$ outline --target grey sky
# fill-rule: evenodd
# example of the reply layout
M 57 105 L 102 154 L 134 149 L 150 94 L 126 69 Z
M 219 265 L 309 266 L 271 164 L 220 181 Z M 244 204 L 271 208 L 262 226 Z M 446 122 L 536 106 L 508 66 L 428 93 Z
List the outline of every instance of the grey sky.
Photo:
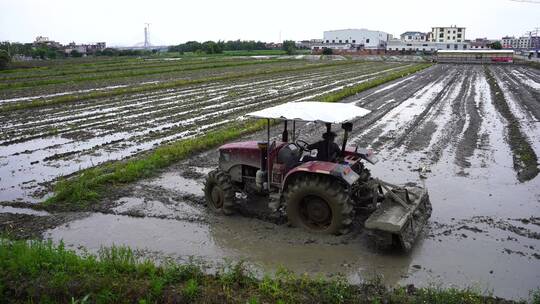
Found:
M 278 41 L 280 32 L 282 39 L 298 40 L 322 37 L 323 30 L 350 28 L 365 28 L 384 31 L 396 35 L 408 30 L 430 31 L 431 26 L 444 26 L 455 25 L 467 27 L 466 38 L 470 39 L 478 37 L 499 38 L 504 35 L 519 35 L 540 25 L 540 4 L 525 3 L 506 0 L 483 0 L 425 1 L 416 0 L 398 1 L 364 1 L 274 0 L 270 1 L 242 0 L 212 1 L 206 0 L 175 1 L 159 0 L 137 1 L 103 0 L 80 1 L 74 0 L 0 0 L 0 40 L 31 42 L 38 34 L 63 43 L 72 41 L 81 42 L 105 41 L 110 45 L 132 45 L 143 40 L 143 30 L 145 21 L 151 23 L 151 43 L 156 44 L 175 44 L 191 40 L 219 40 L 244 39 L 268 41 Z

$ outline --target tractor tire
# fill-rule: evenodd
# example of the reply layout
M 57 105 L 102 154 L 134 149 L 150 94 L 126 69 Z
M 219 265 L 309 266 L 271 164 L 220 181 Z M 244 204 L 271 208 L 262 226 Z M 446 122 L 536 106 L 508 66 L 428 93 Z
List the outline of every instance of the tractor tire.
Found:
M 234 208 L 235 192 L 233 188 L 233 185 L 228 175 L 224 172 L 220 170 L 214 170 L 208 173 L 204 189 L 206 203 L 209 209 L 218 214 L 230 215 L 234 213 Z
M 298 178 L 289 185 L 285 193 L 286 209 L 289 224 L 295 227 L 302 227 L 312 232 L 326 234 L 345 234 L 352 223 L 353 211 L 352 201 L 345 189 L 338 181 L 326 176 L 306 175 Z

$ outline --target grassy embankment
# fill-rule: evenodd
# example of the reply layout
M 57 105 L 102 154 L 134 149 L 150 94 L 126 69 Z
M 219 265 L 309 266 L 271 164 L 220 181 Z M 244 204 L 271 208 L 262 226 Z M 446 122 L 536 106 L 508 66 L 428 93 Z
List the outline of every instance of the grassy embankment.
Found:
M 220 54 L 212 54 L 200 53 L 186 52 L 178 57 L 212 57 L 235 56 L 268 56 L 287 55 L 286 51 L 282 50 L 240 50 L 236 51 L 225 51 Z M 311 50 L 297 50 L 295 55 L 300 55 L 311 54 Z M 174 54 L 174 53 L 169 53 L 166 55 Z
M 242 263 L 225 265 L 214 275 L 205 274 L 201 265 L 165 262 L 158 266 L 150 260 L 139 260 L 129 248 L 102 248 L 97 256 L 88 254 L 78 255 L 61 244 L 57 245 L 43 241 L 20 241 L 0 238 L 0 303 L 182 303 L 399 303 L 513 303 L 508 301 L 488 296 L 484 296 L 471 289 L 458 290 L 454 289 L 399 287 L 395 289 L 388 289 L 378 279 L 359 285 L 349 285 L 342 276 L 331 279 L 315 278 L 305 275 L 297 276 L 286 270 L 280 269 L 273 275 L 256 276 L 246 270 Z M 532 294 L 534 303 L 540 303 L 540 293 Z
M 341 65 L 358 64 L 362 64 L 362 62 L 335 62 L 333 63 L 309 64 L 304 66 L 296 67 L 275 68 L 263 71 L 258 71 L 243 73 L 233 73 L 221 76 L 210 77 L 186 80 L 186 79 L 140 85 L 132 87 L 119 88 L 105 91 L 95 91 L 86 93 L 62 96 L 49 99 L 37 99 L 30 101 L 21 102 L 0 106 L 0 112 L 6 112 L 11 111 L 66 103 L 97 98 L 111 97 L 121 95 L 138 93 L 175 88 L 183 86 L 198 84 L 216 81 L 232 80 L 288 72 L 295 72 L 318 68 L 332 67 Z
M 112 162 L 82 171 L 75 176 L 58 182 L 55 186 L 53 196 L 40 206 L 50 210 L 82 210 L 90 208 L 109 187 L 120 184 L 132 182 L 154 174 L 159 170 L 188 157 L 192 154 L 212 148 L 241 136 L 264 128 L 264 121 L 250 121 L 234 124 L 222 129 L 214 131 L 202 136 L 178 141 L 158 148 L 148 153 L 138 157 L 122 161 Z M 346 97 L 389 81 L 406 76 L 430 65 L 416 65 L 409 68 L 391 73 L 355 86 L 347 87 L 342 90 L 324 96 L 322 100 L 329 102 L 334 102 Z
M 527 181 L 532 179 L 537 176 L 539 172 L 537 155 L 521 129 L 519 120 L 512 112 L 497 81 L 492 74 L 488 67 L 485 67 L 485 72 L 487 80 L 491 89 L 495 107 L 506 120 L 506 128 L 507 140 L 513 153 L 513 164 L 514 168 L 517 173 L 518 180 L 522 181 Z

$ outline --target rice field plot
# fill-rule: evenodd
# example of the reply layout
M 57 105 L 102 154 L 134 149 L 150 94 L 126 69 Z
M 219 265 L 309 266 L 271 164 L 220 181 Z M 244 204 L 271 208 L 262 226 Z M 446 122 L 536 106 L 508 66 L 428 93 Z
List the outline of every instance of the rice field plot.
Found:
M 70 65 L 58 67 L 32 69 L 28 70 L 20 69 L 10 73 L 0 73 L 0 79 L 3 83 L 4 87 L 8 87 L 4 84 L 17 84 L 20 82 L 42 78 L 53 79 L 64 79 L 69 80 L 68 76 L 85 74 L 85 76 L 108 72 L 128 71 L 161 68 L 169 68 L 189 66 L 201 66 L 213 64 L 236 63 L 254 61 L 254 60 L 244 60 L 232 58 L 198 60 L 177 58 L 180 60 L 147 60 L 141 59 L 136 61 L 120 62 L 114 62 L 106 64 L 92 64 Z
M 407 63 L 372 63 L 357 62 L 343 65 L 318 65 L 306 70 L 260 75 L 232 80 L 215 81 L 170 89 L 84 100 L 23 110 L 9 111 L 0 114 L 0 194 L 0 201 L 22 200 L 27 201 L 36 201 L 44 194 L 42 185 L 58 178 L 108 161 L 126 158 L 169 142 L 201 135 L 237 119 L 245 113 L 271 105 L 294 100 L 308 100 L 339 89 L 345 86 L 361 83 L 412 66 Z M 299 65 L 308 63 L 302 61 L 292 63 Z
M 30 79 L 22 78 L 25 74 L 15 76 L 20 78 L 0 80 L 0 103 L 10 102 L 12 99 L 16 101 L 23 97 L 27 97 L 78 91 L 83 90 L 109 89 L 113 88 L 183 79 L 192 79 L 212 77 L 237 73 L 247 73 L 267 70 L 272 68 L 302 66 L 310 63 L 305 61 L 297 60 L 270 60 L 248 59 L 244 60 L 232 59 L 216 61 L 189 60 L 185 62 L 173 61 L 158 67 L 144 63 L 140 65 L 131 65 L 114 67 L 121 70 L 111 71 L 101 68 L 96 71 L 92 68 L 85 68 L 85 73 L 70 74 L 72 70 L 65 71 L 68 75 L 52 76 L 48 74 Z M 9 76 L 0 75 L 4 77 L 9 78 Z

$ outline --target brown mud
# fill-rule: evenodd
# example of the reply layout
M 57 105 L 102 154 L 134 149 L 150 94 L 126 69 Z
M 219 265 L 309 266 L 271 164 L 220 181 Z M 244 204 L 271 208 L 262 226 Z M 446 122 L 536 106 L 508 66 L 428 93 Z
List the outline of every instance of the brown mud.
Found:
M 110 190 L 94 212 L 67 223 L 61 222 L 43 233 L 42 237 L 64 242 L 69 246 L 96 251 L 102 246 L 127 245 L 146 253 L 149 257 L 158 259 L 171 257 L 179 261 L 196 259 L 215 266 L 227 259 L 244 261 L 256 268 L 269 271 L 281 265 L 299 273 L 332 275 L 338 273 L 345 275 L 353 284 L 381 274 L 386 285 L 413 283 L 418 286 L 470 287 L 502 297 L 516 299 L 529 297 L 529 291 L 540 287 L 540 219 L 540 180 L 537 175 L 527 180 L 520 180 L 514 167 L 515 150 L 510 143 L 505 131 L 506 121 L 498 108 L 497 101 L 483 67 L 470 65 L 437 65 L 413 75 L 361 93 L 344 100 L 369 109 L 371 113 L 355 122 L 351 143 L 376 149 L 380 162 L 375 165 L 368 165 L 372 175 L 392 183 L 413 183 L 425 186 L 429 191 L 433 209 L 432 219 L 410 253 L 378 251 L 370 242 L 359 220 L 350 234 L 339 236 L 322 236 L 310 234 L 284 224 L 283 217 L 268 210 L 264 198 L 238 197 L 243 212 L 229 217 L 214 215 L 205 208 L 202 186 L 207 173 L 217 165 L 217 152 L 213 150 L 198 154 L 163 171 L 153 178 Z M 530 107 L 535 95 L 531 86 L 539 82 L 537 73 L 521 66 L 495 66 L 489 68 L 498 80 L 514 77 L 514 93 L 504 96 L 512 115 L 535 116 Z M 324 127 L 316 124 L 298 124 L 300 138 L 310 142 L 319 139 Z M 540 153 L 534 139 L 540 135 L 537 124 L 519 125 L 526 130 L 526 138 L 535 154 Z M 238 140 L 265 138 L 264 132 L 258 132 Z M 276 139 L 281 131 L 279 127 L 273 127 L 272 136 Z M 35 235 L 44 232 L 36 226 Z M 522 89 L 530 92 L 518 94 Z
M 234 81 L 221 81 L 172 89 L 81 101 L 64 104 L 0 113 L 1 128 L 0 145 L 0 200 L 9 201 L 17 200 L 30 201 L 39 201 L 44 189 L 39 185 L 107 161 L 126 158 L 172 141 L 205 134 L 235 120 L 243 114 L 274 104 L 306 98 L 313 98 L 346 85 L 363 82 L 398 69 L 406 68 L 410 64 L 394 63 L 375 64 L 358 62 L 354 64 L 313 69 L 308 71 L 270 75 L 261 75 Z

